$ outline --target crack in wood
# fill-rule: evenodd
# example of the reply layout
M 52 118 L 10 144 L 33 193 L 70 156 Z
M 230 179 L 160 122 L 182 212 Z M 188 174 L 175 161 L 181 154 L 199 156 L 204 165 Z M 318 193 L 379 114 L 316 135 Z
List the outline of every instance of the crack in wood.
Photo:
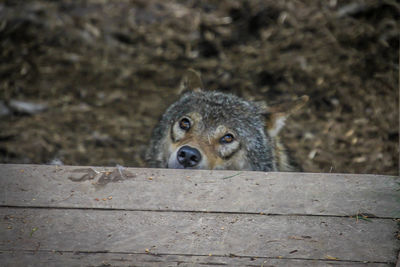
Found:
M 309 258 L 287 257 L 281 257 L 283 256 L 275 257 L 252 256 L 250 255 L 236 255 L 232 256 L 231 254 L 223 255 L 214 254 L 210 255 L 203 254 L 181 253 L 153 253 L 131 252 L 105 251 L 86 251 L 56 250 L 48 250 L 45 249 L 41 250 L 0 250 L 0 253 L 20 252 L 27 253 L 32 253 L 34 254 L 42 252 L 43 253 L 51 253 L 70 254 L 74 255 L 85 254 L 92 254 L 125 255 L 144 255 L 157 257 L 170 256 L 196 257 L 205 257 L 210 258 L 214 257 L 219 258 L 233 258 L 256 259 L 263 259 L 268 260 L 272 259 L 277 260 L 288 260 L 311 261 L 333 262 L 340 263 L 355 263 L 388 264 L 393 264 L 396 262 L 376 261 L 348 260 L 344 260 L 338 259 L 335 260 L 323 258 Z M 220 265 L 222 263 L 217 263 Z
M 356 219 L 354 215 L 340 215 L 318 214 L 302 214 L 298 213 L 288 214 L 266 213 L 260 212 L 239 212 L 217 211 L 209 211 L 187 210 L 181 210 L 159 209 L 134 209 L 116 208 L 94 207 L 66 207 L 44 206 L 27 206 L 5 205 L 0 204 L 0 208 L 30 209 L 39 209 L 62 210 L 81 210 L 104 211 L 121 211 L 144 212 L 149 212 L 172 213 L 191 213 L 214 214 L 226 214 L 251 215 L 285 217 L 297 216 L 310 217 L 322 217 L 343 218 Z M 396 217 L 372 216 L 368 216 L 368 219 L 370 219 L 398 220 L 400 218 Z

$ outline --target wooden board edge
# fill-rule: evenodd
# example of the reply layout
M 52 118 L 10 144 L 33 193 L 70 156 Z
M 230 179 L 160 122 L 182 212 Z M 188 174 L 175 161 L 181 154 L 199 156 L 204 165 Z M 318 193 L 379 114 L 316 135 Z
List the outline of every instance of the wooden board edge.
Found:
M 92 252 L 54 251 L 36 250 L 38 251 L 0 251 L 0 261 L 6 266 L 12 266 L 16 264 L 42 264 L 46 263 L 46 266 L 61 266 L 59 265 L 73 266 L 77 265 L 82 266 L 154 266 L 154 264 L 168 264 L 168 266 L 195 266 L 199 265 L 204 266 L 276 266 L 329 266 L 333 265 L 348 266 L 390 266 L 394 263 L 376 262 L 367 262 L 324 259 L 304 259 L 276 257 L 240 257 L 233 255 L 214 255 L 166 254 L 138 253 Z

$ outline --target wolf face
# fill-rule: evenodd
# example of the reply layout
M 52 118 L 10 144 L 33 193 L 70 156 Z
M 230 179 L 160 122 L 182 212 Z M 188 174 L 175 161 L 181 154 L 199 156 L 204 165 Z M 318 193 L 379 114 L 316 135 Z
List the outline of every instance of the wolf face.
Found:
M 280 143 L 277 134 L 284 124 L 286 113 L 281 109 L 288 109 L 288 105 L 271 107 L 250 102 L 233 95 L 212 91 L 205 91 L 198 88 L 182 95 L 180 99 L 170 106 L 163 115 L 161 120 L 154 130 L 150 145 L 146 155 L 146 159 L 150 167 L 169 168 L 236 170 L 281 171 L 293 170 L 283 146 Z

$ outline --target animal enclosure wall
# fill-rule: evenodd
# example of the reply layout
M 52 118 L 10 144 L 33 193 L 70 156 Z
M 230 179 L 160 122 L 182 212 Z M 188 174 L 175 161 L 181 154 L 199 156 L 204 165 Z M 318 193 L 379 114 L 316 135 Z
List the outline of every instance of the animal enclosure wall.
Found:
M 10 165 L 0 165 L 0 261 L 4 267 L 29 264 L 50 266 L 71 265 L 151 266 L 158 264 L 175 266 L 199 264 L 207 266 L 218 265 L 241 266 L 291 265 L 302 266 L 333 264 L 344 266 L 393 266 L 398 260 L 400 242 L 398 234 L 400 213 L 399 206 L 398 177 L 370 175 L 242 172 L 224 171 L 187 171 L 183 170 L 86 167 L 70 166 Z

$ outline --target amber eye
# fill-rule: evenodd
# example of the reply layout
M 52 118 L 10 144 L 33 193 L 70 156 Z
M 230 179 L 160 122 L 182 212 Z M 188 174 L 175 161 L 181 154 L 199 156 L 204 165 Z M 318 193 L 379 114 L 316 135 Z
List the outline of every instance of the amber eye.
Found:
M 234 139 L 233 135 L 231 134 L 227 134 L 221 138 L 220 141 L 222 144 L 226 144 L 231 143 Z
M 186 118 L 184 118 L 180 120 L 179 125 L 180 128 L 186 131 L 190 129 L 191 125 L 189 120 Z

